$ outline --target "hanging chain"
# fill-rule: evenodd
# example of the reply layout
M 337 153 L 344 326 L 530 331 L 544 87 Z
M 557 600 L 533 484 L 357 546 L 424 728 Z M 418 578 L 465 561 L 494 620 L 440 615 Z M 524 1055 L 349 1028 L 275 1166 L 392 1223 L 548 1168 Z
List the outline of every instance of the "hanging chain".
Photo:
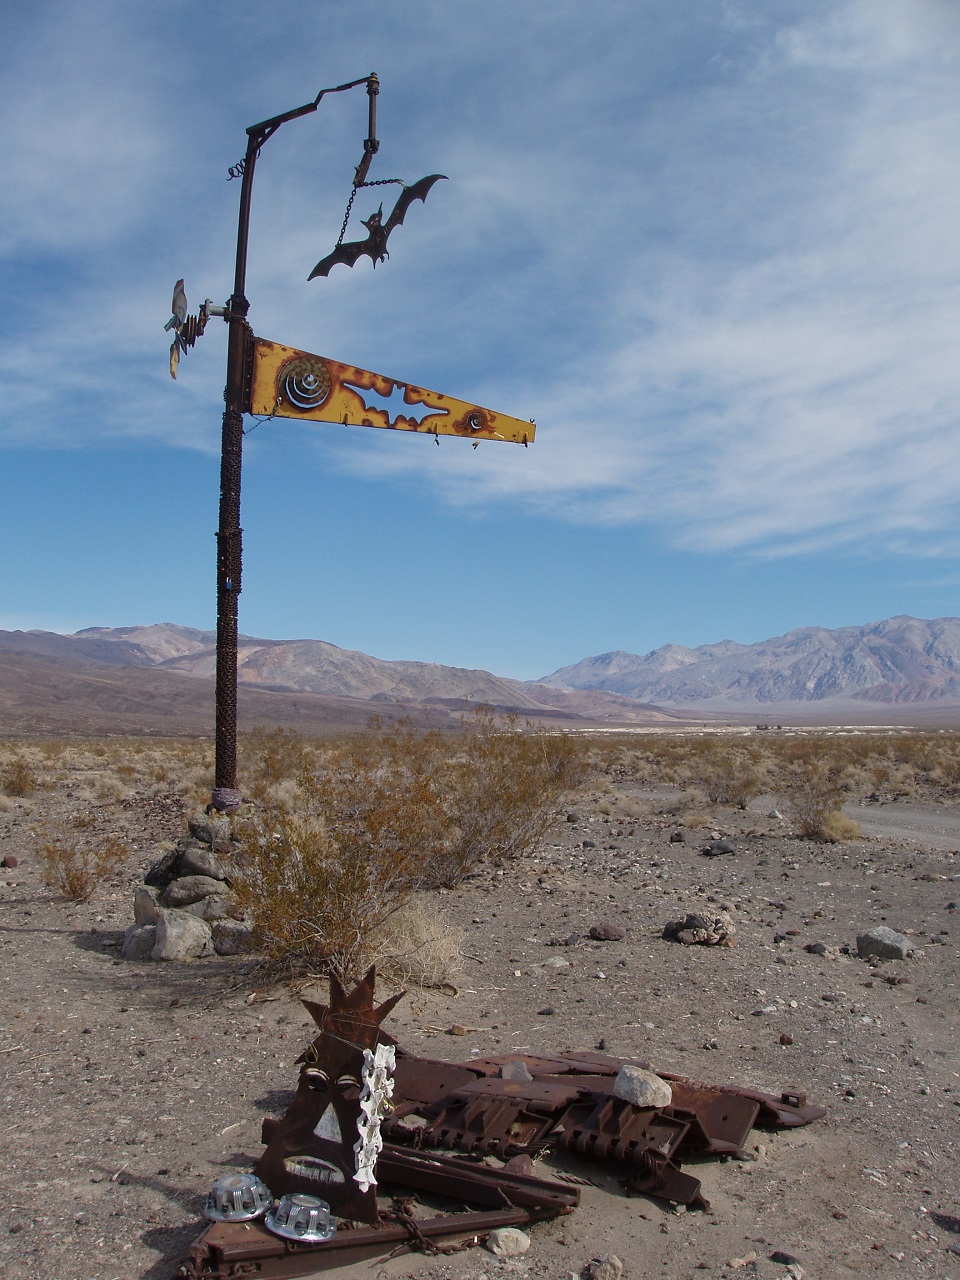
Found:
M 401 179 L 368 180 L 354 185 L 347 203 L 346 210 L 336 247 L 338 248 L 342 245 L 357 192 L 361 187 L 372 187 L 382 185 L 400 185 L 405 187 L 406 185 Z

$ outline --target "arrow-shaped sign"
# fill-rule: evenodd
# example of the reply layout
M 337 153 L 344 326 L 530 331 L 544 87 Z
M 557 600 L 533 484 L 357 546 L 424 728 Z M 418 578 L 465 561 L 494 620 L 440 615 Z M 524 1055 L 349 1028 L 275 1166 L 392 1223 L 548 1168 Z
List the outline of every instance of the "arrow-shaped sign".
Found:
M 245 410 L 253 414 L 419 432 L 434 435 L 454 435 L 476 440 L 498 440 L 529 444 L 535 437 L 535 423 L 518 419 L 405 382 L 254 337 L 249 402 Z

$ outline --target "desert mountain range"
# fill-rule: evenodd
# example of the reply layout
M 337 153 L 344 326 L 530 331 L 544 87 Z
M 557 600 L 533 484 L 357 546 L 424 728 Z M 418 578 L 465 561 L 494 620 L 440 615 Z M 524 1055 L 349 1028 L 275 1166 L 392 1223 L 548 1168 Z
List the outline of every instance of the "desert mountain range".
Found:
M 825 701 L 839 698 L 878 703 L 908 703 L 960 699 L 960 618 L 941 618 L 929 621 L 902 615 L 881 622 L 832 630 L 816 627 L 800 628 L 770 640 L 748 645 L 725 641 L 692 649 L 670 643 L 642 656 L 619 651 L 591 657 L 542 678 L 547 684 L 570 689 L 598 689 L 676 707 L 781 704 Z
M 670 643 L 642 656 L 620 651 L 590 657 L 535 681 L 515 681 L 486 672 L 413 661 L 385 661 L 322 641 L 239 638 L 240 726 L 281 724 L 308 732 L 363 725 L 374 711 L 392 716 L 404 707 L 425 708 L 437 723 L 455 722 L 465 706 L 482 702 L 535 719 L 584 725 L 667 726 L 691 720 L 779 718 L 783 710 L 800 720 L 875 719 L 878 705 L 890 723 L 932 722 L 936 716 L 960 723 L 960 619 L 922 620 L 901 616 L 881 622 L 832 630 L 810 626 L 751 646 L 726 640 L 692 649 Z M 40 631 L 0 631 L 0 733 L 192 733 L 209 731 L 213 717 L 214 633 L 171 624 L 117 628 L 89 628 L 71 635 Z

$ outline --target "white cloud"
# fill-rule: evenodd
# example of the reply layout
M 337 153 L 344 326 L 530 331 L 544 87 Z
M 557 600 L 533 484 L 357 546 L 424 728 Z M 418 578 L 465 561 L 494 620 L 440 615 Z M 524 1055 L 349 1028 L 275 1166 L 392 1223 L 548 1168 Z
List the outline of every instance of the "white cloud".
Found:
M 885 0 L 657 9 L 610 1 L 582 21 L 582 7 L 562 3 L 543 10 L 422 3 L 415 23 L 361 2 L 326 29 L 348 62 L 381 63 L 381 151 L 374 176 L 414 179 L 436 168 L 451 174 L 395 234 L 390 263 L 305 285 L 305 275 L 336 234 L 366 121 L 363 90 L 323 103 L 315 119 L 290 123 L 268 144 L 259 163 L 250 263 L 251 320 L 263 335 L 413 379 L 540 423 L 537 443 L 526 453 L 502 446 L 429 448 L 407 439 L 317 434 L 324 451 L 352 471 L 425 483 L 453 504 L 510 501 L 581 522 L 654 525 L 676 545 L 773 553 L 876 543 L 939 554 L 953 537 L 960 408 L 957 374 L 960 183 L 960 18 L 947 0 Z M 344 65 L 309 57 L 309 32 L 325 25 L 304 5 L 286 0 L 278 13 L 301 21 L 302 43 L 278 59 L 279 33 L 268 30 L 255 50 L 252 10 L 208 71 L 203 60 L 227 31 L 234 9 L 216 6 L 193 43 L 178 22 L 141 31 L 125 5 L 101 1 L 37 21 L 43 76 L 25 68 L 6 77 L 0 103 L 16 137 L 10 169 L 17 179 L 0 199 L 0 246 L 25 301 L 0 357 L 7 394 L 6 439 L 55 439 L 72 404 L 71 439 L 126 433 L 215 448 L 224 342 L 217 326 L 185 360 L 177 388 L 166 385 L 163 323 L 175 274 L 185 274 L 192 304 L 230 292 L 237 192 L 223 172 L 242 152 L 243 126 L 343 78 Z M 249 93 L 217 91 L 232 59 Z

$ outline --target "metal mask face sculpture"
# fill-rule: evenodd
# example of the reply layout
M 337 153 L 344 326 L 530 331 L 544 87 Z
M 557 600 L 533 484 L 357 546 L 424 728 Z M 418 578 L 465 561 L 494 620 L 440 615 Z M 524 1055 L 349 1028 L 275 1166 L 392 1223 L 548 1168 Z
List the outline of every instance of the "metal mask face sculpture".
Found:
M 337 1216 L 365 1222 L 379 1221 L 371 1160 L 379 1138 L 378 1125 L 371 1126 L 370 1088 L 363 1085 L 373 1077 L 373 1057 L 380 1061 L 379 1077 L 383 1082 L 385 1062 L 392 1061 L 392 1040 L 380 1030 L 380 1023 L 403 993 L 373 1008 L 375 972 L 373 968 L 349 995 L 335 978 L 331 980 L 331 1005 L 303 1001 L 320 1030 L 303 1055 L 297 1093 L 281 1120 L 265 1120 L 262 1139 L 268 1145 L 255 1170 L 276 1196 L 300 1191 L 326 1199 Z

